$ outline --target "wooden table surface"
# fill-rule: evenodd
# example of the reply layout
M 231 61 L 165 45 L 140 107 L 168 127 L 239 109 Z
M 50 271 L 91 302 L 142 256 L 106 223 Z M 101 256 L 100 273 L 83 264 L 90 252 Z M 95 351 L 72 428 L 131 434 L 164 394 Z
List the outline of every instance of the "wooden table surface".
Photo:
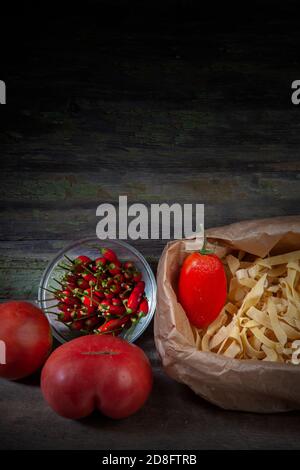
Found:
M 59 18 L 28 25 L 21 19 L 6 20 L 3 31 L 11 47 L 4 52 L 0 79 L 6 80 L 8 104 L 0 109 L 1 162 L 0 300 L 17 299 L 36 300 L 38 283 L 45 267 L 54 254 L 71 240 L 94 235 L 97 223 L 96 208 L 102 202 L 117 203 L 119 195 L 128 194 L 128 202 L 156 202 L 205 203 L 205 225 L 209 227 L 252 218 L 299 214 L 299 180 L 300 108 L 291 104 L 291 82 L 300 78 L 300 30 L 294 8 L 296 2 L 286 1 L 278 13 L 271 12 L 267 0 L 257 15 L 253 13 L 235 22 L 233 18 L 226 21 L 210 12 L 202 18 L 193 14 L 192 2 L 176 18 L 163 9 L 159 14 L 151 9 L 145 12 L 156 20 L 152 25 L 119 2 L 121 20 L 96 13 L 93 17 Z M 163 372 L 154 346 L 152 325 L 138 342 L 150 357 L 155 373 L 154 390 L 147 405 L 136 415 L 123 421 L 115 422 L 96 414 L 80 422 L 67 421 L 55 415 L 42 399 L 37 376 L 18 383 L 0 381 L 0 449 L 139 449 L 300 448 L 300 412 L 277 415 L 261 415 L 223 411 L 198 398 L 188 388 L 169 379 Z M 154 269 L 166 241 L 145 240 L 132 242 L 151 262 Z

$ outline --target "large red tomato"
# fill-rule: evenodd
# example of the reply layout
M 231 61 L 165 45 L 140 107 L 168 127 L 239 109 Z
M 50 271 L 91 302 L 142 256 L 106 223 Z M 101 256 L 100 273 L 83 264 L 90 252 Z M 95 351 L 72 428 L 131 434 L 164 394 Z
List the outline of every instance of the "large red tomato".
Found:
M 148 358 L 141 349 L 119 338 L 109 335 L 92 335 L 80 337 L 64 344 L 54 351 L 47 361 L 42 372 L 41 385 L 43 394 L 46 400 L 57 413 L 67 418 L 78 419 L 89 415 L 94 409 L 98 409 L 105 415 L 115 419 L 124 418 L 136 412 L 144 404 L 150 393 L 152 386 L 152 370 Z
M 215 254 L 203 254 L 200 252 L 196 252 L 189 255 L 185 260 L 182 266 L 179 279 L 178 290 L 178 295 L 179 301 L 184 309 L 188 318 L 192 324 L 199 328 L 204 328 L 214 321 L 219 314 L 225 303 L 227 294 L 227 285 L 226 276 L 222 262 Z
M 52 337 L 49 322 L 41 310 L 28 302 L 18 301 L 10 301 L 0 305 L 0 344 L 1 348 L 0 377 L 16 380 L 30 375 L 43 365 L 50 351 L 52 344 Z

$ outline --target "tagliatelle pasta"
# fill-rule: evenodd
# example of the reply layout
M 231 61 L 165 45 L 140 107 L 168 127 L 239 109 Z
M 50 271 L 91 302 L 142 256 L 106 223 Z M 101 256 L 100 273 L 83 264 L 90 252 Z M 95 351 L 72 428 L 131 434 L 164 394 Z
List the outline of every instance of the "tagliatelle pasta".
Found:
M 265 361 L 291 362 L 293 351 L 293 341 L 300 339 L 300 251 L 264 258 L 249 260 L 249 256 L 240 251 L 236 255 L 230 254 L 223 260 L 228 279 L 229 290 L 226 304 L 217 319 L 203 331 L 192 326 L 196 342 L 196 346 L 199 350 L 212 352 L 232 358 L 245 359 L 257 359 Z

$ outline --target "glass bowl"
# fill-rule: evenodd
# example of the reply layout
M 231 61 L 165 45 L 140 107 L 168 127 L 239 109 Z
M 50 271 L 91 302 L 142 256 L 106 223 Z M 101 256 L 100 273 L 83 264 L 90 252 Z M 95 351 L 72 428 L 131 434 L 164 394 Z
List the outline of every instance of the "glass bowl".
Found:
M 59 287 L 53 278 L 60 280 L 66 272 L 58 266 L 62 261 L 66 262 L 65 255 L 72 259 L 80 255 L 86 255 L 93 259 L 100 256 L 99 247 L 110 248 L 115 251 L 120 261 L 133 261 L 138 269 L 142 274 L 145 285 L 145 291 L 149 304 L 149 311 L 147 315 L 141 318 L 137 324 L 124 331 L 119 335 L 129 342 L 134 342 L 141 336 L 149 324 L 154 314 L 156 306 L 156 283 L 154 275 L 151 268 L 144 257 L 134 248 L 127 243 L 119 240 L 100 240 L 97 238 L 88 238 L 75 242 L 69 245 L 58 253 L 56 257 L 49 263 L 43 275 L 39 286 L 38 297 L 39 305 L 43 309 L 51 324 L 54 337 L 61 343 L 68 341 L 82 335 L 83 333 L 70 330 L 70 328 L 58 320 L 55 314 L 45 312 L 49 310 L 54 312 L 59 310 L 55 307 L 57 300 L 50 300 L 54 296 L 45 289 L 51 289 Z

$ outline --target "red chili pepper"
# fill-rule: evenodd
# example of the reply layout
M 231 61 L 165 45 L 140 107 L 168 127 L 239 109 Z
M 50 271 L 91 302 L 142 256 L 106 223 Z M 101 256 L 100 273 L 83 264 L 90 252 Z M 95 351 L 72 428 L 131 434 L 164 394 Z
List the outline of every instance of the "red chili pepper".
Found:
M 75 311 L 77 310 L 73 311 L 71 315 L 73 319 L 79 320 L 80 319 L 86 318 L 87 316 L 87 312 L 82 311 L 84 310 Z
M 113 278 L 109 277 L 109 278 L 102 280 L 101 285 L 104 288 L 108 288 L 112 285 L 114 284 Z
M 98 300 L 99 298 L 99 300 L 104 298 L 104 294 L 102 290 L 97 290 L 96 288 L 93 292 L 97 299 Z
M 137 283 L 137 282 L 141 281 L 142 277 L 142 274 L 140 272 L 136 271 L 135 273 L 134 271 L 133 277 L 133 281 Z
M 107 299 L 111 299 L 113 298 L 115 294 L 114 293 L 109 291 L 110 290 L 105 290 L 104 293 L 105 298 Z
M 113 284 L 110 288 L 110 290 L 114 295 L 119 294 L 121 290 L 121 286 L 116 284 Z
M 145 286 L 145 282 L 141 281 L 137 283 L 129 297 L 128 300 L 127 304 L 126 309 L 129 314 L 136 312 L 137 309 L 141 301 L 144 292 Z
M 78 307 L 78 300 L 76 298 L 72 297 L 69 297 L 65 296 L 61 298 L 61 302 L 62 302 L 71 307 L 71 306 L 75 308 L 77 305 Z
M 99 306 L 99 310 L 106 315 L 108 314 L 120 316 L 124 314 L 126 310 L 123 304 L 119 305 L 113 305 L 110 300 L 106 299 L 102 301 L 101 302 Z
M 82 255 L 75 258 L 74 263 L 77 264 L 82 264 L 86 265 L 92 262 L 92 261 L 89 257 Z
M 71 290 L 73 290 L 77 288 L 77 286 L 78 288 L 77 283 L 69 282 L 67 284 L 67 288 Z
M 70 311 L 70 307 L 67 305 L 61 302 L 57 305 L 58 310 L 62 311 L 63 312 L 68 312 Z
M 70 326 L 72 330 L 78 331 L 83 330 L 84 330 L 85 322 L 84 320 L 75 321 L 77 320 L 73 321 Z
M 89 283 L 89 285 L 96 285 L 97 283 L 97 278 L 93 275 L 89 273 L 83 273 L 82 275 L 83 279 Z
M 147 315 L 148 311 L 149 311 L 149 307 L 147 298 L 143 298 L 138 308 L 138 316 L 143 316 Z
M 59 296 L 66 297 L 73 297 L 73 293 L 70 289 L 66 288 L 68 289 L 64 289 L 63 291 L 59 291 L 58 289 Z
M 129 295 L 130 297 L 131 289 L 126 289 L 128 290 L 125 290 L 119 294 L 120 299 L 125 300 L 123 299 L 128 299 Z
M 88 288 L 89 286 L 89 282 L 86 280 L 82 278 L 79 278 L 77 282 L 77 284 L 80 288 L 81 289 L 83 290 Z
M 63 322 L 66 323 L 73 321 L 72 313 L 74 313 L 70 311 L 66 311 L 64 312 L 60 312 L 58 315 L 58 319 Z
M 111 275 L 115 275 L 121 272 L 121 263 L 118 261 L 114 261 L 114 262 L 109 264 L 108 267 L 109 272 Z
M 76 284 L 77 280 L 77 276 L 73 274 L 68 274 L 65 279 L 67 283 Z
M 110 333 L 119 334 L 119 332 L 123 329 L 130 319 L 128 318 L 130 317 L 124 317 L 124 318 L 109 320 L 107 321 L 96 330 L 101 334 Z
M 105 299 L 103 299 L 99 304 L 98 309 L 102 312 L 108 312 L 109 307 L 111 304 L 109 300 Z
M 132 289 L 132 285 L 128 283 L 122 283 L 121 288 L 122 286 L 122 289 L 126 290 L 130 290 Z
M 85 295 L 81 297 L 82 304 L 86 306 L 87 307 L 98 306 L 99 301 L 95 298 L 96 297 L 88 294 L 85 294 Z
M 115 315 L 119 316 L 123 315 L 126 311 L 125 306 L 123 305 L 110 305 L 108 311 L 111 315 Z
M 104 256 L 102 257 L 98 257 L 95 261 L 96 266 L 99 267 L 104 267 L 106 264 L 108 260 Z
M 103 257 L 109 261 L 112 262 L 118 262 L 118 260 L 117 256 L 114 251 L 108 248 L 101 248 L 100 250 Z
M 133 262 L 131 261 L 126 261 L 125 263 L 124 261 L 123 268 L 126 270 L 134 270 L 135 268 L 135 266 Z
M 83 291 L 84 296 L 88 296 L 89 297 L 93 296 L 94 290 L 90 287 L 89 287 Z
M 95 306 L 87 306 L 89 307 L 84 307 L 84 311 L 86 312 L 86 316 L 89 317 L 95 314 L 97 310 L 97 307 Z
M 111 304 L 115 306 L 118 306 L 123 305 L 123 304 L 121 299 L 117 297 L 115 297 L 111 299 Z
M 116 274 L 113 278 L 113 280 L 116 284 L 120 284 L 120 285 L 124 282 L 124 278 L 123 274 L 119 273 L 120 274 Z
M 132 272 L 129 271 L 125 271 L 123 274 L 125 281 L 130 281 L 133 277 L 133 276 Z
M 84 323 L 87 330 L 91 330 L 95 328 L 101 321 L 102 320 L 97 317 L 93 317 L 86 320 L 85 323 Z

